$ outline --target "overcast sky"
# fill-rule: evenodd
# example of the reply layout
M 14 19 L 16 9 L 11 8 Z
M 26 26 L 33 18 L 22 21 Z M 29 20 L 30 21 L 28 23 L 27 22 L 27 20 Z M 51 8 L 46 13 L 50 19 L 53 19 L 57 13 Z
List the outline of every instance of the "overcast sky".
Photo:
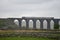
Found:
M 0 0 L 0 17 L 16 17 L 29 16 L 34 16 L 37 17 L 35 16 L 40 17 L 52 17 L 50 16 L 55 17 L 60 17 L 60 0 Z

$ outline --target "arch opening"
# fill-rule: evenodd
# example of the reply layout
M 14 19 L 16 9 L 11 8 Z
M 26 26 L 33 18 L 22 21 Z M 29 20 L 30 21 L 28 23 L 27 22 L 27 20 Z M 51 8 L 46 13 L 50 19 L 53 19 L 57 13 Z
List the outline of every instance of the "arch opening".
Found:
M 36 29 L 40 29 L 40 21 L 38 19 L 36 22 Z
M 29 20 L 29 29 L 33 29 L 33 20 Z
M 47 29 L 47 21 L 45 19 L 43 22 L 43 29 Z
M 50 22 L 50 29 L 54 29 L 54 21 L 52 19 Z
M 16 18 L 14 21 L 14 23 L 18 26 L 19 26 L 19 22 Z
M 26 22 L 23 18 L 21 25 L 23 29 L 24 28 L 25 30 L 26 26 Z

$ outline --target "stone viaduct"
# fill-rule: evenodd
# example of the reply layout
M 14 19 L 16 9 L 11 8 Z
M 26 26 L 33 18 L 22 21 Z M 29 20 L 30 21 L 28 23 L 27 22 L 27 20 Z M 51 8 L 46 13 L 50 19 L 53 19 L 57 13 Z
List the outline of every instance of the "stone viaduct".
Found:
M 20 18 L 10 18 L 7 19 L 9 23 L 9 19 L 11 24 L 11 21 L 13 23 L 15 19 L 17 19 L 19 22 L 19 26 L 20 30 L 22 26 L 21 27 L 22 23 L 21 24 L 22 20 L 25 20 L 26 22 L 26 29 L 29 29 L 29 20 L 32 20 L 33 22 L 33 29 L 36 29 L 36 21 L 39 20 L 40 22 L 40 29 L 43 29 L 43 21 L 46 20 L 47 22 L 47 29 L 50 29 L 50 21 L 53 20 L 54 22 L 54 24 L 59 24 L 60 19 L 56 19 L 53 17 L 24 17 Z

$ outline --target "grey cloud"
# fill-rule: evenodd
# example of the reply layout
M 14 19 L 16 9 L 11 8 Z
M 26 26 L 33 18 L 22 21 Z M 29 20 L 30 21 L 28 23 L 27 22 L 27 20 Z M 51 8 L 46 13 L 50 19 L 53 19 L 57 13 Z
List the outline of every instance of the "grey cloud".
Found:
M 34 4 L 38 3 L 49 2 L 54 0 L 12 0 L 14 1 L 10 0 L 10 2 L 15 3 L 36 3 Z
M 8 16 L 12 17 L 10 16 L 15 17 L 28 16 L 49 16 L 60 17 L 59 13 L 60 15 L 60 10 L 59 12 L 60 8 L 60 0 L 0 0 L 0 14 L 1 16 L 0 17 L 8 17 Z M 44 14 L 46 15 L 43 15 Z

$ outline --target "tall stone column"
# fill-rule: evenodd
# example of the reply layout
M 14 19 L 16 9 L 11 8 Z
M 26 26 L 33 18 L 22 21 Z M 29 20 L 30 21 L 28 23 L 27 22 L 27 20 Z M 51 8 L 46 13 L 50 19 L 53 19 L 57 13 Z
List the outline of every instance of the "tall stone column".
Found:
M 26 29 L 29 29 L 29 20 L 26 20 Z
M 50 20 L 47 20 L 47 29 L 50 29 Z
M 45 20 L 40 20 L 40 29 L 43 29 L 43 21 Z
M 33 23 L 33 29 L 36 29 L 36 20 L 34 18 Z
M 21 30 L 21 26 L 22 20 L 19 20 L 19 27 Z

